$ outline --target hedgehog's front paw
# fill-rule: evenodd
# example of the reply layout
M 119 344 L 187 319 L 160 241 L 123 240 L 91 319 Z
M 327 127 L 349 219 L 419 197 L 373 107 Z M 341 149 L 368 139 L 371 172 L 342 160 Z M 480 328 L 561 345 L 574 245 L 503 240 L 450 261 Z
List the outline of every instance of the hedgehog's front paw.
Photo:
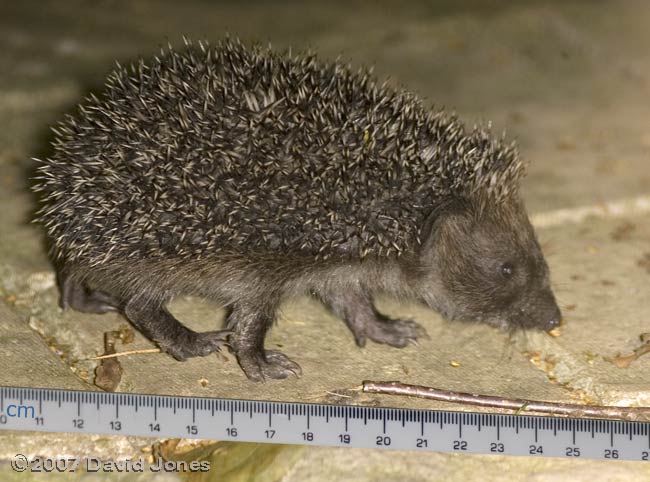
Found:
M 199 356 L 206 356 L 218 350 L 226 343 L 227 339 L 231 332 L 230 330 L 221 330 L 199 333 L 193 332 L 183 340 L 175 342 L 172 346 L 164 347 L 164 350 L 175 358 L 180 361 L 184 361 L 189 358 Z
M 407 346 L 409 344 L 417 344 L 417 338 L 430 338 L 424 328 L 414 321 L 409 320 L 391 319 L 379 314 L 374 322 L 365 324 L 363 334 L 364 340 L 360 345 L 358 336 L 356 336 L 358 345 L 363 346 L 366 337 L 375 342 L 389 345 L 400 348 Z
M 266 350 L 262 352 L 245 351 L 236 353 L 238 360 L 241 367 L 249 379 L 256 381 L 264 381 L 267 379 L 284 379 L 291 375 L 300 376 L 302 371 L 299 365 L 294 362 L 281 352 L 272 350 Z

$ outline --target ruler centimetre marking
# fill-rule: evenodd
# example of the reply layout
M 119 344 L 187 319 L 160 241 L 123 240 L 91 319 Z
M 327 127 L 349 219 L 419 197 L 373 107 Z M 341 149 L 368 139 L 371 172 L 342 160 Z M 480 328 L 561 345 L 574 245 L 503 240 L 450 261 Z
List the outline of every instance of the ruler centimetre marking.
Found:
M 0 387 L 0 429 L 144 436 L 167 438 L 192 438 L 237 441 L 467 453 L 650 461 L 650 422 L 628 422 L 615 420 L 564 418 L 542 416 L 387 408 L 347 405 L 333 405 L 118 393 L 15 387 Z

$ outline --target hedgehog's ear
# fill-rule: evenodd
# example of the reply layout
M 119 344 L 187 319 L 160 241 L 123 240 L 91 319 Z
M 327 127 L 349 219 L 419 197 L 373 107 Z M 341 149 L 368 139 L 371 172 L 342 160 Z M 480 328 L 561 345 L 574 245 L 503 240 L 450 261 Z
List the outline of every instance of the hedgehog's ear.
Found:
M 421 232 L 423 237 L 422 242 L 422 255 L 425 256 L 429 255 L 434 257 L 437 250 L 449 244 L 444 242 L 445 238 L 457 238 L 461 232 L 467 232 L 473 223 L 474 219 L 472 205 L 468 199 L 455 197 L 441 201 L 436 207 L 428 216 Z

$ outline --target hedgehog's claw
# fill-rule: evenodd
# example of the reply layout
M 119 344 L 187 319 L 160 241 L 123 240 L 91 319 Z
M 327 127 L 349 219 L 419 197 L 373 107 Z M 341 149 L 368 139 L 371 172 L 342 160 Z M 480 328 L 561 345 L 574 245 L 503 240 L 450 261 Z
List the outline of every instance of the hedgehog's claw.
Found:
M 231 334 L 231 330 L 220 330 L 200 333 L 191 332 L 191 339 L 186 340 L 182 343 L 177 343 L 171 346 L 165 348 L 165 351 L 181 362 L 189 358 L 199 356 L 206 356 L 214 352 L 219 351 L 222 346 L 226 345 L 227 338 Z
M 195 350 L 196 356 L 205 356 L 220 350 L 221 346 L 223 346 L 232 332 L 229 330 L 220 330 L 216 331 L 198 333 Z
M 414 321 L 398 319 L 394 320 L 378 314 L 377 319 L 371 323 L 367 323 L 364 327 L 364 335 L 368 338 L 378 343 L 386 344 L 395 347 L 402 348 L 410 344 L 418 346 L 418 338 L 428 339 L 429 337 L 424 328 Z
M 249 379 L 256 381 L 265 381 L 268 379 L 283 379 L 293 375 L 300 377 L 302 373 L 301 367 L 279 351 L 271 350 L 266 350 L 258 354 L 250 351 L 240 352 L 236 354 L 240 365 Z

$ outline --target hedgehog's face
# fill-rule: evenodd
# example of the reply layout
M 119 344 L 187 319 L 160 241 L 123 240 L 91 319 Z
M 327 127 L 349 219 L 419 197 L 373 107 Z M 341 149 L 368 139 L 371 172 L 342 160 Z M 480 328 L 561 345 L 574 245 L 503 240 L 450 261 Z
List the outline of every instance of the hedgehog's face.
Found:
M 448 318 L 482 321 L 505 329 L 528 328 L 551 330 L 560 324 L 561 314 L 550 287 L 549 270 L 524 209 L 519 202 L 511 203 L 488 215 L 481 215 L 470 203 L 456 202 L 446 206 L 431 224 L 429 236 L 423 245 L 420 262 L 424 268 L 420 288 L 423 299 Z

